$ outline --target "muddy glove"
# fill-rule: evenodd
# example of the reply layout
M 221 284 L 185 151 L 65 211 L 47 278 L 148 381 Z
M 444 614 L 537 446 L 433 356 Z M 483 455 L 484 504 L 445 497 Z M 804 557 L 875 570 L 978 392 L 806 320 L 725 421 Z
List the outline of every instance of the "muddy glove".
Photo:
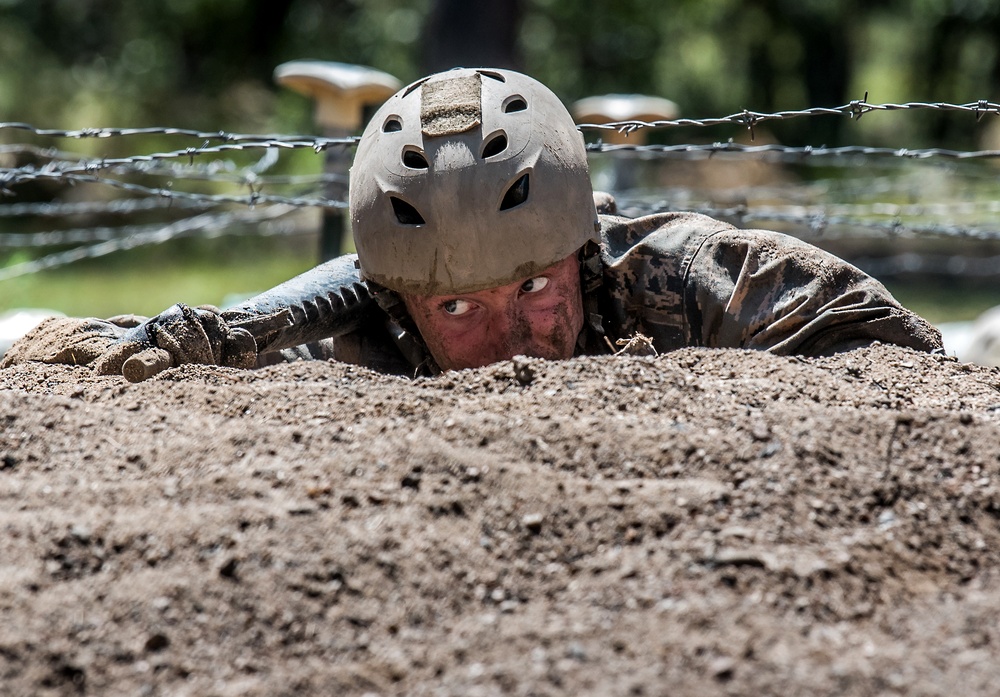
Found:
M 76 365 L 88 365 L 102 354 L 131 328 L 141 324 L 146 318 L 133 315 L 121 315 L 107 320 L 58 317 L 47 318 L 24 336 L 17 340 L 0 362 L 0 369 L 27 362 L 39 362 Z
M 290 313 L 286 310 L 269 315 L 228 322 L 216 308 L 205 306 L 194 308 L 179 303 L 157 316 L 126 332 L 92 364 L 99 374 L 121 374 L 132 383 L 144 380 L 170 367 L 193 363 L 241 368 L 251 368 L 256 365 L 257 349 L 255 338 L 290 322 Z

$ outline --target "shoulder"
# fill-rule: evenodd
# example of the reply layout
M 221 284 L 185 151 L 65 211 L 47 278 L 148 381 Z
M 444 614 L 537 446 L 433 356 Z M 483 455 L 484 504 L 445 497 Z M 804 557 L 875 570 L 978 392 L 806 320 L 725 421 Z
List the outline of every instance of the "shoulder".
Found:
M 697 213 L 660 213 L 635 218 L 607 215 L 600 216 L 603 253 L 605 264 L 612 266 L 631 256 L 670 256 L 680 259 L 691 256 L 707 237 L 723 231 L 739 231 L 727 223 Z

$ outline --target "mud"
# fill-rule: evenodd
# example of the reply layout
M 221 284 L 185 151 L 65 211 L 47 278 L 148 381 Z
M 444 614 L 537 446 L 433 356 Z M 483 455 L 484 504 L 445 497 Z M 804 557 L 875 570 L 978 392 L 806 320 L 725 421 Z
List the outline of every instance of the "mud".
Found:
M 685 350 L 658 357 L 612 357 L 554 362 L 524 359 L 413 382 L 334 363 L 302 363 L 245 371 L 188 365 L 136 386 L 74 367 L 33 365 L 0 371 L 0 689 L 3 695 L 875 695 L 995 695 L 1000 662 L 1000 372 L 893 347 L 877 346 L 828 359 L 808 360 L 737 351 Z

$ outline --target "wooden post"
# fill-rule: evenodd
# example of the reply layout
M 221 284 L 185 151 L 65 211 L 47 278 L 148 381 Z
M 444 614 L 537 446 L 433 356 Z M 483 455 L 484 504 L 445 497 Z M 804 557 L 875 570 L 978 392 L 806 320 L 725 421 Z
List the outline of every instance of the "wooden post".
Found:
M 380 105 L 401 87 L 401 82 L 388 73 L 364 66 L 325 61 L 292 61 L 279 65 L 274 72 L 274 78 L 277 83 L 312 99 L 315 106 L 315 121 L 325 137 L 340 138 L 356 135 L 366 123 L 369 110 Z M 325 209 L 320 240 L 320 262 L 325 261 L 341 255 L 345 230 L 349 228 L 349 219 L 342 210 Z M 349 168 L 353 158 L 346 147 L 335 147 L 327 149 L 324 171 L 334 176 L 334 181 L 327 186 L 326 195 L 332 199 L 347 200 Z

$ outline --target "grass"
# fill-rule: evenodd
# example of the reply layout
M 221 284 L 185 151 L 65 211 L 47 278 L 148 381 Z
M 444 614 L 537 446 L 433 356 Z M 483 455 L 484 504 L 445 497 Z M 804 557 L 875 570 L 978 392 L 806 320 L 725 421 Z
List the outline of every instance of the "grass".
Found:
M 1000 287 L 981 283 L 977 284 L 951 279 L 939 281 L 902 281 L 886 282 L 885 285 L 901 304 L 933 323 L 964 321 L 973 320 L 986 310 L 1000 304 Z
M 127 313 L 154 315 L 175 303 L 224 305 L 227 297 L 254 294 L 272 287 L 308 269 L 318 261 L 315 251 L 302 245 L 262 244 L 258 241 L 243 248 L 232 248 L 243 242 L 230 240 L 223 254 L 200 254 L 190 257 L 174 253 L 151 253 L 151 249 L 122 252 L 106 259 L 78 263 L 57 269 L 0 281 L 0 312 L 14 308 L 31 307 L 57 310 L 71 316 L 105 317 Z

